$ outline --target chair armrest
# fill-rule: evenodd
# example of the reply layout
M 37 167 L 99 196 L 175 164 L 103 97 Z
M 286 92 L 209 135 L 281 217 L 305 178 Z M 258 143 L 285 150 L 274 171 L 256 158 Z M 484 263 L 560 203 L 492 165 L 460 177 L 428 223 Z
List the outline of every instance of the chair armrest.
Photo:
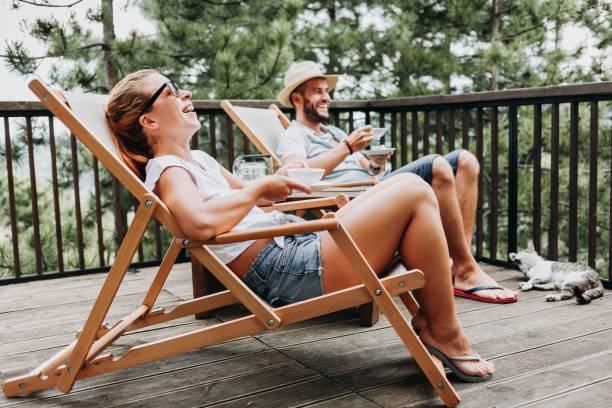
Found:
M 263 211 L 268 212 L 276 210 L 279 211 L 288 211 L 332 207 L 341 207 L 349 202 L 348 197 L 342 193 L 334 197 L 330 197 L 304 200 L 289 202 L 276 203 L 270 206 L 260 207 Z
M 339 221 L 334 217 L 330 217 L 325 219 L 301 222 L 297 223 L 289 223 L 276 226 L 259 228 L 246 231 L 224 233 L 206 241 L 190 241 L 188 246 L 214 245 L 231 243 L 264 238 L 269 238 L 294 234 L 322 231 L 326 230 L 329 231 L 337 229 L 339 225 Z M 183 243 L 183 239 L 179 239 Z
M 326 187 L 329 188 L 336 188 L 334 189 L 343 188 L 357 187 L 366 186 L 371 186 L 376 184 L 379 182 L 378 178 L 373 177 L 371 178 L 366 180 L 350 182 L 339 183 L 335 183 L 328 186 Z

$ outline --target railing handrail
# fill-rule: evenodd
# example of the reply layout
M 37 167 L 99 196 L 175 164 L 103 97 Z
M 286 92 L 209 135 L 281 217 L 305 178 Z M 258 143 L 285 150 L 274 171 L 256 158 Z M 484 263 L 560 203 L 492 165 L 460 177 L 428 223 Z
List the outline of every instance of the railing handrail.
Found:
M 486 105 L 501 102 L 505 105 L 512 104 L 531 103 L 535 100 L 549 99 L 559 99 L 581 97 L 589 97 L 589 99 L 612 95 L 612 81 L 527 88 L 520 88 L 505 90 L 478 92 L 456 95 L 431 95 L 408 97 L 359 100 L 336 100 L 332 102 L 332 109 L 389 109 L 410 107 L 429 108 L 446 106 L 458 104 L 469 104 Z M 0 101 L 0 111 L 14 111 L 47 112 L 40 102 L 32 101 Z M 278 101 L 272 100 L 262 100 L 243 99 L 239 100 L 230 101 L 241 106 L 264 108 Z M 195 109 L 210 110 L 221 110 L 220 104 L 221 100 L 193 100 Z

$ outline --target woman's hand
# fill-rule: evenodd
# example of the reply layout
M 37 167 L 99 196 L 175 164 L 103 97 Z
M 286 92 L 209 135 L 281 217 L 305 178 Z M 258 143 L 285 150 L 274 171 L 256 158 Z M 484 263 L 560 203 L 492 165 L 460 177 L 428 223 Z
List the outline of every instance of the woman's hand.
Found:
M 373 129 L 371 125 L 367 125 L 357 129 L 350 134 L 347 138 L 347 142 L 350 146 L 353 152 L 359 151 L 370 145 L 374 137 Z
M 252 182 L 248 185 L 257 189 L 259 195 L 258 199 L 268 200 L 273 202 L 284 201 L 288 196 L 292 194 L 292 190 L 298 190 L 308 194 L 312 192 L 311 188 L 308 186 L 283 176 L 275 175 L 267 176 Z

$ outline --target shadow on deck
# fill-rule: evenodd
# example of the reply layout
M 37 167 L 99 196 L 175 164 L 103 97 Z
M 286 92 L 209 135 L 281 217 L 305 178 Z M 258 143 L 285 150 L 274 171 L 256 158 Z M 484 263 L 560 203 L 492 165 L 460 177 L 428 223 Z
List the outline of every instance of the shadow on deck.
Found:
M 207 406 L 248 407 L 355 407 L 442 406 L 440 401 L 384 318 L 373 328 L 359 327 L 357 309 L 331 314 L 275 331 L 232 341 L 208 348 L 78 382 L 70 394 L 64 395 L 53 389 L 25 397 L 9 399 L 0 398 L 0 406 L 38 407 L 57 406 L 88 407 L 133 406 L 182 408 Z M 457 306 L 461 321 L 477 352 L 496 363 L 497 374 L 493 381 L 482 384 L 454 383 L 462 399 L 461 407 L 573 407 L 577 406 L 608 407 L 612 379 L 612 292 L 607 290 L 604 297 L 582 307 L 571 301 L 551 303 L 544 301 L 544 292 L 522 292 L 519 303 L 508 305 L 492 305 L 457 298 Z M 75 331 L 81 327 L 106 275 L 91 275 L 0 287 L 0 380 L 26 373 L 72 340 Z M 215 312 L 209 319 L 198 321 L 190 317 L 126 335 L 110 350 L 119 353 L 128 347 L 213 324 L 246 313 L 237 307 L 229 307 Z M 154 276 L 154 267 L 127 276 L 109 315 L 109 323 L 129 313 L 141 299 Z M 190 264 L 176 265 L 156 306 L 171 306 L 192 297 Z M 513 289 L 522 275 L 515 271 L 485 266 L 494 278 Z

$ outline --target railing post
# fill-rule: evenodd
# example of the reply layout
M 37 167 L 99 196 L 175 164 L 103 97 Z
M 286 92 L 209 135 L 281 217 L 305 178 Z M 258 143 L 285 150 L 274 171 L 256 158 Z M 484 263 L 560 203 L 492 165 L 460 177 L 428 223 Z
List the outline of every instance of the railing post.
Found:
M 507 252 L 517 252 L 517 247 L 518 205 L 518 139 L 517 106 L 513 104 L 509 106 L 509 153 L 508 198 L 508 245 Z

